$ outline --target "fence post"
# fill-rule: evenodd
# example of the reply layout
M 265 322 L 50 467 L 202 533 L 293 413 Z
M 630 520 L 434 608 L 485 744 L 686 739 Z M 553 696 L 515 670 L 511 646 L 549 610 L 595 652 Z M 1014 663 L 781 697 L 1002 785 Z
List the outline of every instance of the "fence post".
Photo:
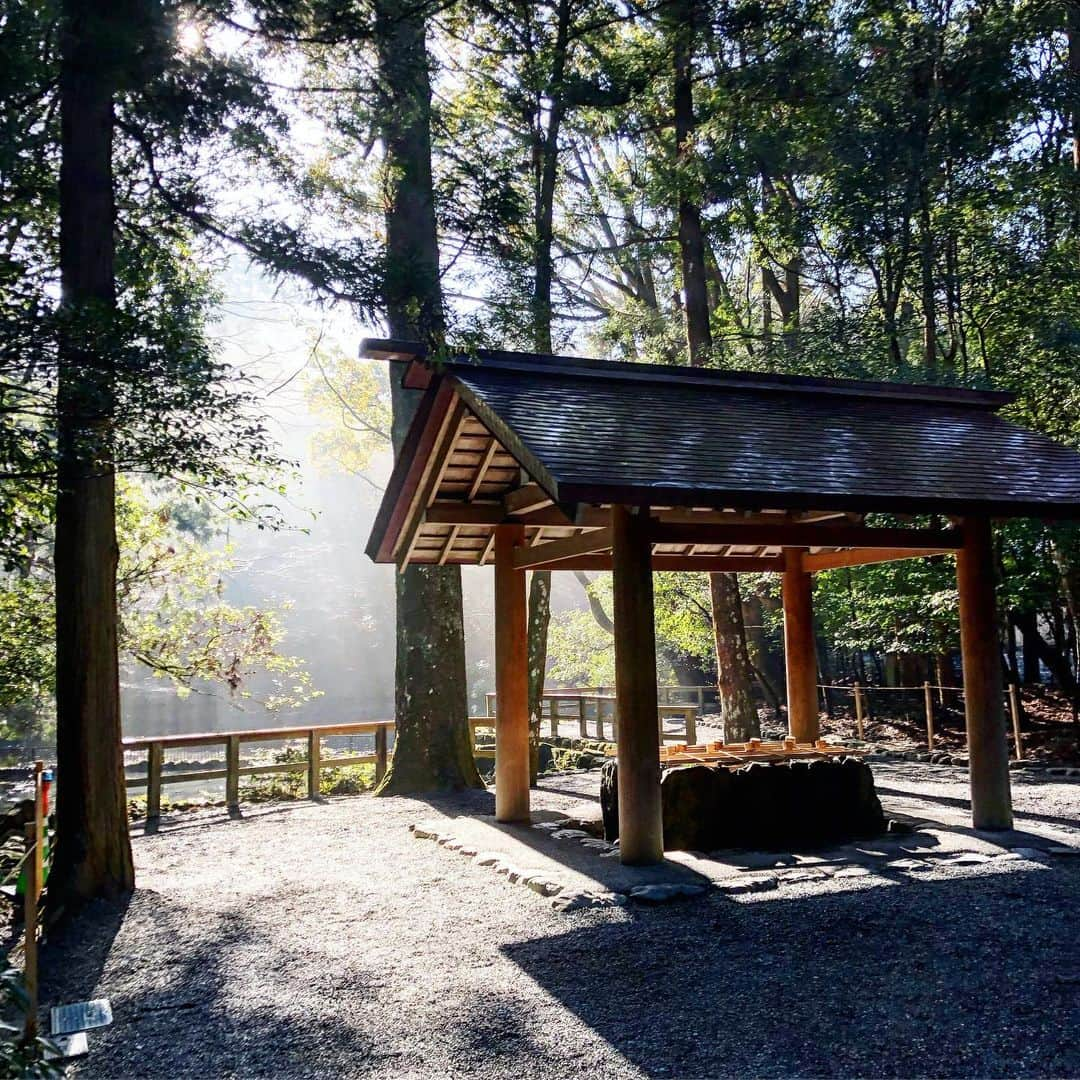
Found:
M 705 686 L 700 686 L 696 688 L 697 690 L 697 701 L 699 712 L 703 712 L 704 708 L 704 700 Z
M 586 710 L 584 697 L 577 697 L 578 706 L 579 734 L 582 739 L 588 738 L 588 732 L 586 724 Z
M 685 723 L 687 743 L 691 745 L 696 744 L 696 721 L 698 713 L 694 707 L 689 706 L 685 714 Z
M 864 741 L 864 707 L 862 697 L 862 688 L 860 682 L 855 681 L 853 685 L 855 708 L 857 736 L 860 741 Z
M 552 738 L 557 739 L 559 735 L 559 710 L 561 698 L 556 697 L 548 698 L 550 733 Z
M 239 804 L 239 745 L 240 741 L 238 735 L 230 735 L 227 740 L 226 747 L 226 801 L 228 809 L 236 809 Z
M 161 786 L 163 759 L 163 743 L 156 741 L 151 743 L 148 749 L 147 820 L 154 820 L 160 818 Z
M 1008 689 L 1009 703 L 1014 735 L 1016 760 L 1022 760 L 1024 756 L 1020 723 L 1020 705 L 1017 684 L 1010 684 Z
M 375 780 L 376 784 L 381 782 L 386 773 L 388 756 L 388 735 L 386 725 L 379 725 L 375 730 Z M 470 725 L 471 740 L 475 750 L 475 728 Z
M 320 791 L 321 755 L 321 737 L 318 731 L 313 730 L 308 732 L 308 797 L 314 799 L 318 797 Z
M 928 749 L 932 751 L 934 744 L 933 703 L 931 683 L 927 681 L 923 683 L 925 705 Z
M 24 1026 L 24 1039 L 28 1042 L 36 1038 L 38 1031 L 37 1013 L 38 1005 L 38 900 L 40 888 L 37 853 L 34 849 L 38 845 L 36 822 L 27 822 L 24 828 L 25 849 L 28 854 L 25 861 L 24 918 L 25 937 L 24 952 L 24 981 L 26 994 L 28 999 Z
M 603 701 L 603 699 L 598 695 L 595 700 L 596 714 L 596 736 L 598 741 L 604 741 Z

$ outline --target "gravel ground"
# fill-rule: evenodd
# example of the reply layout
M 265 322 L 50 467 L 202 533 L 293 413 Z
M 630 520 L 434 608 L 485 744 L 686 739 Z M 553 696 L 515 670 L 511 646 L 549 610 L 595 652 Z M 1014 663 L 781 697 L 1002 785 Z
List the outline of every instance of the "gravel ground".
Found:
M 134 835 L 140 887 L 126 907 L 97 906 L 46 950 L 42 992 L 45 1004 L 109 996 L 116 1022 L 90 1035 L 91 1052 L 78 1069 L 86 1077 L 561 1076 L 819 1076 L 1080 1076 L 1080 938 L 1075 934 L 1080 858 L 1057 857 L 1040 866 L 1021 859 L 936 873 L 932 880 L 912 875 L 845 892 L 784 889 L 739 901 L 715 894 L 665 905 L 557 913 L 545 899 L 407 831 L 416 820 L 491 812 L 488 793 L 427 800 L 352 798 L 251 808 L 234 820 L 219 811 L 175 816 L 155 835 Z M 912 764 L 875 768 L 886 801 L 962 826 L 965 781 L 962 770 Z M 1080 834 L 1080 784 L 1014 779 L 1019 828 L 1046 842 Z M 536 803 L 565 812 L 595 796 L 595 773 L 545 781 Z

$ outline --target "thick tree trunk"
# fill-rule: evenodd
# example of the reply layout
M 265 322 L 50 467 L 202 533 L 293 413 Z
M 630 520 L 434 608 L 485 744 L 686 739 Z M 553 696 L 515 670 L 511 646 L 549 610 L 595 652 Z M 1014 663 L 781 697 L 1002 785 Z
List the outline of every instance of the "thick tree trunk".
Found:
M 736 574 L 714 573 L 709 575 L 714 624 L 714 632 L 718 673 L 718 692 L 723 714 L 725 740 L 731 742 L 745 741 L 748 737 L 760 737 L 760 723 L 751 694 L 751 669 L 746 644 L 738 580 Z M 724 633 L 716 632 L 716 627 L 723 625 Z
M 405 0 L 376 0 L 374 26 L 381 98 L 379 116 L 386 165 L 385 208 L 387 254 L 384 291 L 388 329 L 393 336 L 416 339 L 435 345 L 441 342 L 444 329 L 431 163 L 430 109 L 431 97 L 424 8 Z M 396 735 L 393 760 L 377 793 L 397 794 L 483 785 L 470 750 L 460 568 L 411 566 L 395 576 L 397 606 L 395 688 Z M 401 388 L 395 376 L 392 381 L 394 447 L 399 450 L 416 406 L 415 393 Z
M 678 234 L 682 271 L 687 340 L 691 366 L 701 366 L 709 360 L 712 350 L 704 240 L 700 208 L 687 172 L 694 155 L 693 52 L 699 11 L 696 0 L 683 0 L 674 9 L 671 29 L 674 69 L 674 119 L 678 189 Z M 719 693 L 726 726 L 735 731 L 755 731 L 760 725 L 751 697 L 751 678 L 736 574 L 710 574 L 710 591 L 713 598 L 713 627 L 717 653 Z
M 550 617 L 551 571 L 534 571 L 531 576 L 528 603 L 528 693 L 530 736 L 530 782 L 535 785 L 537 779 L 542 698 L 545 684 L 548 632 Z
M 58 772 L 57 842 L 48 895 L 54 911 L 93 897 L 118 895 L 134 887 L 123 771 L 117 647 L 118 627 L 116 592 L 117 547 L 110 431 L 115 376 L 107 343 L 115 308 L 114 202 L 112 168 L 113 97 L 120 68 L 103 62 L 107 43 L 131 34 L 115 4 L 68 2 L 63 7 L 61 82 L 60 256 L 62 304 L 67 319 L 61 344 L 58 395 L 58 470 L 55 537 L 57 751 Z

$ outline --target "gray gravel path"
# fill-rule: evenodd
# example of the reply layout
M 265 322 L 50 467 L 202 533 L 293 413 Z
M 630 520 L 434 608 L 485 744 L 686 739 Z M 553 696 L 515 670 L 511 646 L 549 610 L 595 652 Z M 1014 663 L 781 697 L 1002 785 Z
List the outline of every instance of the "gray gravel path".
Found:
M 91 1036 L 91 1053 L 78 1070 L 87 1077 L 800 1076 L 1080 1076 L 1080 941 L 1076 932 L 1080 858 L 1005 861 L 937 873 L 932 880 L 900 875 L 851 892 L 780 889 L 741 902 L 716 894 L 666 905 L 558 913 L 541 897 L 407 831 L 415 821 L 491 811 L 486 792 L 425 801 L 357 797 L 246 809 L 236 821 L 219 812 L 176 816 L 156 835 L 134 836 L 140 887 L 124 910 L 101 904 L 48 948 L 42 997 L 46 1004 L 109 995 L 117 1020 Z M 876 769 L 889 798 L 962 820 L 964 784 L 961 770 L 911 764 Z M 1015 781 L 1019 828 L 1074 834 L 1080 821 L 1080 784 Z M 595 775 L 545 781 L 538 804 L 566 811 L 595 796 Z

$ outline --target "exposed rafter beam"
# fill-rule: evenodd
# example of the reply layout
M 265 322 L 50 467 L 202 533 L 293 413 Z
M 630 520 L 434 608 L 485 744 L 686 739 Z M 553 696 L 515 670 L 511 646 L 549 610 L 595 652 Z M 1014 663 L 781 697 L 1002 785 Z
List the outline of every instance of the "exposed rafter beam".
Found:
M 489 467 L 498 449 L 499 445 L 496 439 L 492 437 L 488 446 L 484 453 L 468 492 L 466 501 L 471 503 L 476 496 L 484 480 Z
M 834 552 L 804 553 L 802 560 L 803 569 L 812 572 L 886 562 L 933 555 L 955 554 L 955 549 L 923 549 L 895 548 L 875 549 L 856 548 Z
M 515 568 L 522 569 L 553 566 L 567 560 L 572 560 L 580 556 L 610 549 L 612 542 L 611 529 L 598 529 L 581 535 L 517 550 L 514 557 Z
M 651 561 L 653 570 L 662 571 L 783 572 L 784 560 L 780 557 L 748 557 L 668 554 L 670 555 L 653 555 Z M 549 562 L 533 569 L 606 571 L 612 569 L 612 556 L 608 553 L 588 553 Z

